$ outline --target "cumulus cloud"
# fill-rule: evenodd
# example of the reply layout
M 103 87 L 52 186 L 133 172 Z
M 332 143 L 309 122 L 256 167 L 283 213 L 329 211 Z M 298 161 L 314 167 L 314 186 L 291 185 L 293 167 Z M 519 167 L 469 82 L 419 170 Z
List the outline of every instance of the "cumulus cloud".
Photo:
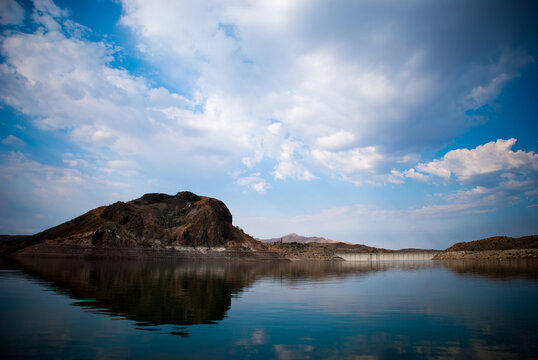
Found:
M 485 78 L 486 83 L 478 85 L 471 90 L 466 99 L 466 105 L 472 109 L 476 109 L 493 101 L 500 93 L 506 84 L 521 76 L 520 69 L 529 64 L 535 62 L 533 58 L 523 53 L 514 52 L 500 57 L 498 62 L 475 70 L 476 72 L 489 74 Z
M 433 43 L 410 43 L 405 47 L 399 46 L 399 35 L 409 30 L 408 18 L 396 15 L 392 9 L 382 16 L 393 20 L 393 27 L 369 31 L 378 37 L 366 36 L 358 21 L 349 21 L 345 13 L 364 14 L 376 10 L 376 6 L 339 3 L 337 7 L 321 3 L 292 2 L 288 4 L 257 2 L 203 2 L 191 4 L 161 0 L 152 2 L 124 0 L 121 24 L 133 32 L 137 47 L 149 62 L 159 67 L 161 77 L 169 88 L 181 89 L 182 95 L 111 65 L 119 50 L 107 43 L 86 40 L 66 12 L 49 0 L 35 0 L 32 20 L 40 25 L 34 33 L 18 32 L 4 38 L 1 45 L 5 61 L 0 67 L 2 101 L 30 116 L 40 129 L 64 130 L 88 151 L 110 159 L 137 156 L 141 162 L 169 164 L 180 172 L 186 164 L 216 172 L 233 172 L 242 166 L 253 172 L 263 159 L 274 164 L 270 173 L 275 179 L 313 180 L 325 174 L 358 184 L 365 182 L 400 182 L 387 164 L 415 156 L 418 150 L 433 146 L 465 126 L 441 114 L 459 117 L 467 107 L 492 101 L 506 83 L 519 74 L 519 70 L 532 60 L 524 53 L 501 52 L 497 62 L 466 69 L 471 76 L 456 78 L 437 65 Z M 317 22 L 327 31 L 323 36 L 310 26 Z M 454 108 L 453 98 L 466 98 Z M 341 24 L 332 23 L 336 15 L 343 20 Z M 343 30 L 350 32 L 346 37 L 336 36 Z M 421 177 L 410 170 L 409 177 Z M 446 93 L 452 98 L 445 101 Z
M 532 151 L 526 152 L 521 150 L 512 151 L 517 139 L 500 140 L 490 142 L 472 149 L 458 149 L 450 151 L 441 158 L 425 163 L 418 164 L 416 170 L 413 168 L 397 174 L 402 178 L 409 178 L 424 182 L 433 182 L 437 177 L 447 181 L 454 177 L 463 188 L 441 197 L 445 203 L 428 205 L 414 210 L 410 213 L 422 217 L 433 217 L 488 213 L 523 202 L 533 202 L 537 198 L 535 190 L 538 185 L 538 155 Z
M 383 156 L 377 151 L 375 147 L 371 146 L 370 147 L 360 148 L 356 148 L 345 151 L 335 152 L 317 149 L 313 150 L 312 153 L 314 159 L 325 167 L 331 170 L 337 170 L 345 179 L 355 183 L 360 184 L 360 174 L 364 172 L 372 171 L 375 167 L 377 163 L 383 160 Z
M 301 154 L 305 154 L 307 151 L 301 147 L 301 143 L 288 139 L 281 144 L 278 156 L 278 164 L 275 168 L 273 174 L 276 179 L 284 180 L 288 178 L 294 179 L 305 180 L 307 181 L 316 179 L 316 176 L 302 164 L 298 158 L 301 159 Z
M 415 171 L 415 169 L 411 168 L 413 169 L 406 170 L 404 173 L 405 177 L 424 182 L 430 180 L 430 177 L 419 172 Z
M 19 138 L 14 135 L 11 134 L 9 135 L 3 139 L 2 139 L 1 143 L 5 145 L 22 146 L 26 145 L 26 142 L 25 142 Z
M 35 0 L 24 27 L 15 26 L 22 21 L 17 1 L 5 0 L 1 22 L 8 25 L 0 38 L 0 101 L 20 113 L 39 131 L 54 133 L 70 143 L 76 156 L 59 155 L 59 160 L 82 179 L 93 181 L 100 176 L 142 178 L 153 172 L 179 179 L 196 174 L 251 174 L 229 178 L 262 194 L 273 182 L 291 179 L 310 181 L 325 176 L 355 183 L 402 183 L 406 178 L 423 181 L 454 176 L 463 183 L 484 174 L 513 173 L 512 181 L 525 181 L 525 171 L 535 168 L 536 154 L 512 150 L 508 139 L 471 150 L 460 149 L 441 158 L 407 170 L 423 150 L 438 150 L 469 126 L 464 112 L 492 103 L 507 85 L 522 75 L 533 59 L 524 51 L 501 45 L 518 38 L 522 27 L 519 18 L 498 9 L 489 13 L 488 1 L 468 4 L 459 13 L 457 25 L 445 14 L 462 7 L 463 3 L 418 1 L 410 4 L 334 1 L 211 1 L 195 2 L 123 0 L 120 24 L 127 31 L 142 62 L 154 72 L 151 80 L 117 65 L 124 51 L 107 40 L 95 41 L 98 35 L 69 19 L 69 13 L 49 0 Z
M 425 10 L 422 2 L 409 6 L 337 3 L 330 4 L 295 1 L 287 4 L 243 1 L 222 2 L 212 1 L 186 5 L 165 0 L 149 3 L 137 0 L 124 0 L 121 23 L 133 32 L 144 55 L 178 83 L 189 84 L 187 92 L 200 93 L 209 98 L 216 93 L 226 93 L 230 99 L 241 99 L 242 113 L 252 114 L 251 121 L 262 123 L 268 119 L 278 120 L 279 125 L 304 151 L 286 157 L 286 137 L 281 138 L 283 150 L 266 147 L 262 136 L 252 136 L 250 155 L 241 157 L 243 165 L 252 170 L 262 157 L 277 162 L 272 175 L 279 179 L 294 178 L 309 180 L 317 173 L 327 173 L 352 182 L 375 181 L 387 176 L 387 165 L 382 162 L 355 160 L 364 157 L 363 149 L 376 148 L 376 152 L 387 159 L 397 160 L 444 143 L 468 125 L 464 120 L 464 111 L 492 102 L 506 84 L 519 76 L 520 70 L 533 60 L 527 54 L 487 44 L 494 63 L 478 61 L 484 55 L 470 45 L 460 53 L 448 52 L 432 39 L 440 37 L 449 43 L 459 37 L 449 38 L 442 30 L 454 25 L 447 22 L 445 14 L 454 5 L 440 4 L 428 8 L 434 23 L 444 24 L 423 30 L 421 21 L 414 21 L 415 16 Z M 474 31 L 468 42 L 483 47 L 493 23 L 487 23 L 480 32 Z M 476 22 L 474 12 L 483 11 L 473 5 L 462 17 L 461 29 Z M 462 62 L 462 56 L 469 65 L 456 77 L 453 71 L 454 65 Z M 370 13 L 376 13 L 376 23 L 371 21 Z M 357 174 L 350 177 L 350 168 Z
M 335 149 L 337 150 L 343 147 L 349 146 L 355 138 L 354 134 L 344 131 L 339 131 L 327 136 L 319 137 L 316 141 L 319 146 L 323 148 L 330 149 Z
M 515 171 L 527 173 L 538 171 L 538 155 L 532 151 L 526 152 L 521 150 L 513 151 L 511 149 L 515 144 L 517 140 L 513 138 L 506 140 L 500 139 L 495 142 L 491 142 L 478 146 L 474 149 L 459 149 L 448 152 L 443 158 L 434 160 L 430 162 L 417 165 L 417 170 L 446 179 L 448 179 L 453 175 L 461 181 L 466 181 L 477 176 L 508 171 Z
M 14 0 L 2 0 L 0 3 L 0 25 L 12 25 L 19 24 L 23 21 L 24 17 L 24 10 L 20 4 Z
M 271 186 L 266 180 L 262 178 L 260 173 L 255 173 L 248 176 L 240 177 L 237 178 L 236 181 L 239 185 L 246 186 L 261 194 L 268 190 Z
M 35 233 L 53 224 L 57 224 L 59 220 L 65 221 L 88 210 L 89 205 L 94 207 L 123 199 L 127 200 L 133 196 L 133 185 L 115 181 L 101 177 L 91 176 L 77 169 L 46 165 L 31 159 L 28 155 L 20 152 L 10 152 L 0 156 L 0 228 L 2 232 L 29 233 Z M 61 203 L 63 206 L 54 206 Z
M 36 2 L 33 19 L 42 26 L 33 33 L 16 32 L 2 40 L 1 51 L 6 61 L 0 65 L 0 77 L 4 85 L 0 91 L 0 97 L 3 102 L 19 110 L 33 119 L 34 125 L 43 130 L 62 130 L 87 151 L 103 158 L 137 157 L 139 163 L 160 163 L 174 168 L 179 172 L 189 166 L 208 171 L 227 171 L 231 163 L 238 162 L 246 152 L 252 151 L 255 135 L 269 123 L 256 124 L 243 109 L 242 100 L 216 93 L 206 96 L 202 104 L 161 87 L 156 87 L 143 77 L 134 76 L 122 69 L 114 68 L 110 63 L 114 58 L 116 49 L 103 42 L 92 42 L 72 34 L 69 36 L 62 30 L 66 25 L 65 12 L 49 1 Z

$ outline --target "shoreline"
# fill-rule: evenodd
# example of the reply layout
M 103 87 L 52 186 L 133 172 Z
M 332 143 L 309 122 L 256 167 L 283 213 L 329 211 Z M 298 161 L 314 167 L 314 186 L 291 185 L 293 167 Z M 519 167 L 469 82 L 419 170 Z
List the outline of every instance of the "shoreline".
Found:
M 355 263 L 360 262 L 364 263 L 371 262 L 393 262 L 459 260 L 487 260 L 538 259 L 538 249 L 485 250 L 477 251 L 434 251 L 412 252 L 399 251 L 381 252 L 352 252 L 328 254 L 282 254 L 269 250 L 254 250 L 246 248 L 202 247 L 160 248 L 128 248 L 94 247 L 40 243 L 25 248 L 10 254 L 11 257 L 40 258 L 101 258 L 105 259 L 124 258 L 148 258 L 208 260 L 269 261 L 334 261 Z
M 183 247 L 179 249 L 155 248 L 133 248 L 91 247 L 84 247 L 73 245 L 55 245 L 43 243 L 31 246 L 8 255 L 11 257 L 38 258 L 74 258 L 97 259 L 134 258 L 132 259 L 143 258 L 178 259 L 191 259 L 195 260 L 202 259 L 223 259 L 251 261 L 286 261 L 287 259 L 280 257 L 275 253 L 269 251 L 257 250 L 252 250 L 240 248 L 227 248 L 219 247 L 215 248 L 201 247 Z
M 467 251 L 449 251 L 441 252 L 432 258 L 435 260 L 469 260 L 473 259 L 480 260 L 496 260 L 529 259 L 538 259 L 538 249 L 509 249 L 505 250 L 489 250 Z

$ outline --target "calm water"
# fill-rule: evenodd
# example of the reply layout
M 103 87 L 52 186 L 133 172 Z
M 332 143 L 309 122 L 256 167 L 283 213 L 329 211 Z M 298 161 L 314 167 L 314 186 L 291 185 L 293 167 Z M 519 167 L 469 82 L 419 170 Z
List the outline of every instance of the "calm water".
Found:
M 483 359 L 538 358 L 538 266 L 537 262 L 451 263 L 426 262 L 389 265 L 385 264 L 333 263 L 227 263 L 155 261 L 99 261 L 26 259 L 22 262 L 1 264 L 0 283 L 1 355 L 7 358 L 154 358 L 273 358 L 284 359 L 307 358 L 448 358 Z

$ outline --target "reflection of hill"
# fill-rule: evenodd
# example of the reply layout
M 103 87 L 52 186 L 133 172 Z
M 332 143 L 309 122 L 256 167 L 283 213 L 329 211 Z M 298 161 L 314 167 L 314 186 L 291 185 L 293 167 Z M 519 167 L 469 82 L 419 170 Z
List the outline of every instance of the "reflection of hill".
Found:
M 248 269 L 241 269 L 228 263 L 202 263 L 192 262 L 174 263 L 170 262 L 104 261 L 87 261 L 64 259 L 23 259 L 18 260 L 25 272 L 43 281 L 60 292 L 78 300 L 77 305 L 99 310 L 111 315 L 119 315 L 138 322 L 153 324 L 169 324 L 184 325 L 205 323 L 223 319 L 231 304 L 231 297 L 250 284 L 253 279 Z
M 452 260 L 442 261 L 441 264 L 453 272 L 460 275 L 483 276 L 483 277 L 501 279 L 508 279 L 516 277 L 522 277 L 532 279 L 538 279 L 538 261 L 531 259 L 522 259 L 520 260 L 507 260 L 503 261 L 493 260 Z
M 414 271 L 434 267 L 446 267 L 457 274 L 495 278 L 519 277 L 519 276 L 538 278 L 538 263 L 530 261 L 495 262 L 431 261 L 390 263 L 374 262 L 260 262 L 235 262 L 158 260 L 94 260 L 39 258 L 23 258 L 17 258 L 18 266 L 27 274 L 76 300 L 75 305 L 80 306 L 110 315 L 121 316 L 149 326 L 165 324 L 178 325 L 202 324 L 222 320 L 230 308 L 233 297 L 262 277 L 273 279 L 292 284 L 311 281 L 328 281 L 349 276 L 361 276 L 369 273 L 394 269 Z
M 149 326 L 163 324 L 184 325 L 208 323 L 224 319 L 231 305 L 231 298 L 263 276 L 282 280 L 290 283 L 303 280 L 322 281 L 344 276 L 388 269 L 380 264 L 336 262 L 233 262 L 205 261 L 127 260 L 94 260 L 21 257 L 17 259 L 18 266 L 27 274 L 42 281 L 56 290 L 76 300 L 74 304 L 80 306 L 113 316 L 121 316 Z

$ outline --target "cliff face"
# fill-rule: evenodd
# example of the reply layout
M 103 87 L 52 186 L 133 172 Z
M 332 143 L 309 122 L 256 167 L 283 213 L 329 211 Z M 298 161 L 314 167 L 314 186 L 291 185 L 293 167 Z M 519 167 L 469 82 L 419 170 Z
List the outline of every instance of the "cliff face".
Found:
M 264 250 L 265 246 L 232 224 L 232 216 L 225 204 L 217 199 L 199 196 L 189 192 L 180 192 L 174 196 L 152 193 L 128 202 L 117 202 L 111 205 L 97 208 L 72 220 L 33 236 L 35 242 L 59 245 L 71 245 L 98 248 L 151 248 L 214 247 L 237 247 L 255 250 Z

